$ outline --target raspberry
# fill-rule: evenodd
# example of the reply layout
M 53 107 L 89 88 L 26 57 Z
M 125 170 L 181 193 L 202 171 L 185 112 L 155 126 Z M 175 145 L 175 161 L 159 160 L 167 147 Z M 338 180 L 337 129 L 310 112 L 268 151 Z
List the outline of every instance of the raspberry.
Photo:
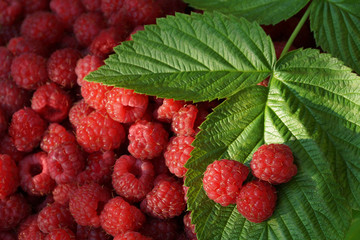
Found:
M 262 180 L 270 182 L 272 184 L 276 184 L 285 183 L 291 180 L 291 179 L 297 172 L 297 167 L 293 163 L 294 158 L 293 157 L 291 149 L 287 145 L 281 144 L 271 144 L 267 145 L 262 145 L 254 154 L 250 165 L 254 176 Z
M 102 13 L 94 12 L 88 12 L 90 13 L 85 13 L 78 17 L 75 22 L 73 27 L 74 29 L 74 33 L 79 43 L 83 46 L 89 46 L 93 40 L 106 25 L 102 15 L 100 14 Z
M 0 231 L 5 230 L 9 230 L 16 227 L 20 222 L 23 219 L 29 215 L 30 211 L 30 207 L 27 203 L 23 196 L 20 194 L 13 194 L 4 199 L 0 199 Z
M 83 78 L 91 72 L 96 70 L 105 63 L 99 58 L 95 56 L 88 55 L 83 58 L 78 60 L 75 70 L 77 77 L 77 82 L 79 86 L 82 86 L 85 80 Z
M 159 180 L 155 180 L 154 184 L 155 184 L 154 188 L 147 194 L 145 199 L 141 203 L 141 210 L 151 216 L 162 219 L 166 219 L 181 215 L 181 213 L 185 210 L 186 206 L 182 185 L 178 182 L 174 180 L 166 179 Z
M 155 174 L 156 176 L 162 174 L 170 174 L 169 168 L 166 165 L 165 160 L 163 156 L 164 155 L 160 155 L 160 156 L 153 159 L 150 161 L 153 163 Z
M 29 108 L 24 108 L 14 113 L 10 125 L 9 130 L 9 134 L 12 138 L 14 144 L 19 151 L 27 152 L 31 152 L 35 148 L 38 146 L 47 127 L 47 123 L 35 112 Z
M 67 29 L 71 29 L 75 21 L 85 10 L 83 6 L 82 5 L 81 0 L 51 0 L 50 4 L 50 8 L 56 15 L 60 21 Z
M 145 198 L 146 194 L 153 188 L 154 172 L 153 165 L 149 162 L 144 162 L 129 155 L 122 155 L 116 162 L 114 168 L 112 176 L 112 184 L 117 194 L 131 202 L 138 202 Z
M 39 212 L 47 206 L 54 203 L 55 201 L 52 195 L 53 194 L 48 194 L 45 199 L 41 202 L 36 204 L 33 208 L 35 212 Z M 36 199 L 36 196 L 32 195 L 28 195 L 27 198 L 34 197 L 32 198 Z M 30 201 L 29 199 L 30 204 L 34 204 L 30 202 Z M 33 200 L 36 201 L 38 200 Z
M 70 142 L 68 142 L 57 146 L 50 151 L 48 156 L 48 160 L 50 176 L 59 184 L 64 183 L 68 183 L 75 180 L 77 175 L 83 168 L 85 163 L 83 154 L 78 145 Z
M 0 62 L 2 63 L 0 66 L 0 78 L 9 78 L 11 73 L 11 65 L 13 58 L 13 54 L 5 47 L 0 47 Z
M 83 147 L 85 151 L 90 153 L 95 152 L 101 150 L 107 151 L 112 150 L 118 148 L 125 138 L 125 130 L 121 124 L 113 120 L 108 116 L 106 112 L 102 111 L 94 111 L 82 120 L 76 129 L 76 135 L 78 143 Z
M 62 38 L 58 46 L 60 49 L 63 48 L 80 49 L 80 45 L 77 40 L 75 36 L 71 33 L 65 33 Z
M 0 199 L 4 199 L 14 193 L 19 185 L 19 178 L 18 169 L 15 162 L 10 156 L 2 154 L 0 154 L 0 180 L 1 178 L 0 185 Z
M 107 96 L 108 92 L 113 88 L 111 86 L 107 86 L 100 83 L 92 82 L 83 82 L 81 88 L 81 94 L 87 104 L 97 110 L 100 110 L 105 109 Z
M 70 182 L 72 183 L 59 184 L 55 187 L 52 193 L 53 195 L 54 201 L 62 205 L 67 205 L 70 199 L 73 195 L 77 189 L 77 184 L 74 183 L 74 182 Z
M 68 88 L 72 88 L 76 83 L 77 77 L 75 72 L 75 68 L 78 60 L 82 56 L 78 50 L 70 48 L 64 48 L 53 52 L 48 61 L 47 65 L 47 69 L 50 80 L 58 84 L 63 87 Z
M 70 199 L 69 204 L 70 211 L 74 218 L 77 223 L 83 226 L 87 226 L 98 227 L 100 226 L 100 216 L 99 216 L 103 209 L 105 204 L 108 202 L 111 197 L 110 192 L 106 189 L 95 183 L 91 183 L 82 186 L 76 191 Z
M 197 239 L 195 231 L 195 225 L 191 223 L 191 212 L 189 212 L 183 217 L 184 228 L 187 238 L 193 240 Z
M 25 90 L 20 88 L 11 80 L 0 80 L 0 107 L 8 117 L 12 116 L 13 114 L 14 113 L 22 108 L 26 105 L 28 105 L 30 93 L 29 92 Z
M 22 10 L 22 5 L 20 1 L 14 0 L 0 0 L 0 25 L 11 25 L 21 16 Z
M 275 208 L 277 198 L 276 189 L 272 185 L 267 182 L 256 180 L 246 184 L 241 190 L 237 198 L 236 202 L 238 211 L 247 219 L 252 222 L 258 223 L 262 222 L 267 219 L 272 215 Z
M 17 240 L 17 239 L 16 235 L 12 232 L 8 231 L 0 231 L 0 239 L 5 240 Z
M 49 6 L 49 0 L 24 0 L 26 1 L 22 1 L 23 6 L 26 13 L 31 13 L 39 11 L 47 10 Z
M 148 236 L 154 239 L 155 240 L 174 240 L 179 234 L 181 229 L 180 228 L 180 224 L 176 218 L 168 219 L 165 220 L 154 218 L 149 217 L 144 225 L 141 230 L 141 233 L 146 236 Z
M 77 175 L 77 182 L 80 184 L 95 182 L 101 184 L 105 184 L 111 181 L 111 177 L 112 169 L 114 165 L 115 161 L 115 156 L 113 151 L 108 151 L 104 152 L 97 152 L 93 153 L 88 156 L 87 161 L 86 168 L 81 172 Z
M 21 55 L 16 57 L 15 57 L 12 63 L 11 68 L 11 72 L 13 79 L 19 87 L 30 90 L 35 90 L 40 86 L 46 83 L 48 79 L 48 76 L 46 66 L 46 59 L 39 55 L 32 53 L 25 53 Z
M 54 230 L 60 228 L 65 228 L 70 227 L 74 225 L 74 220 L 68 208 L 67 207 L 57 203 L 52 203 L 54 204 L 49 205 L 44 208 L 39 212 L 37 222 L 38 222 L 38 226 L 41 231 L 45 233 L 49 233 Z
M 172 99 L 164 99 L 162 104 L 154 113 L 155 118 L 160 121 L 170 123 L 174 114 L 180 110 L 185 104 L 185 102 L 183 101 L 176 101 Z
M 155 4 L 153 0 L 124 0 L 124 8 L 128 15 L 128 17 L 134 26 L 150 24 L 154 24 L 156 22 L 156 18 L 161 17 L 163 13 L 162 10 L 159 5 Z
M 122 88 L 114 88 L 108 93 L 107 98 L 106 109 L 110 117 L 116 121 L 123 123 L 127 123 L 134 122 L 139 119 L 143 116 L 147 108 L 148 104 L 148 96 L 146 95 L 134 93 L 135 91 Z
M 7 117 L 1 109 L 0 107 L 0 137 L 2 137 L 4 135 L 8 128 L 8 124 Z
M 78 240 L 108 240 L 112 239 L 110 235 L 106 234 L 106 233 L 101 227 L 97 228 L 85 226 L 77 225 L 76 238 Z
M 173 132 L 178 135 L 193 136 L 195 135 L 195 122 L 198 111 L 198 109 L 193 105 L 189 104 L 181 108 L 178 112 L 173 115 L 172 123 L 171 127 Z
M 53 229 L 45 238 L 45 240 L 60 240 L 58 239 L 65 240 L 76 240 L 75 235 L 71 230 L 67 229 Z
M 81 100 L 75 103 L 71 108 L 69 112 L 69 120 L 72 125 L 76 128 L 84 117 L 88 116 L 90 113 L 94 111 L 94 109 L 89 106 L 85 101 L 86 100 L 82 99 Z
M 38 226 L 37 221 L 38 215 L 31 215 L 25 219 L 20 225 L 18 231 L 18 240 L 30 240 L 28 239 L 35 240 L 44 240 L 45 238 L 45 234 L 42 232 L 40 230 Z
M 182 0 L 156 0 L 156 4 L 158 4 L 161 8 L 164 13 L 164 15 L 175 15 L 175 12 L 185 12 L 185 10 L 187 6 Z
M 14 25 L 6 26 L 1 26 L 0 31 L 0 42 L 2 45 L 6 45 L 11 38 L 16 37 L 20 35 L 20 25 L 18 24 L 12 24 Z
M 102 8 L 101 7 L 102 0 L 81 0 L 83 6 L 84 6 L 86 10 L 90 12 L 92 11 L 95 12 L 93 11 L 98 11 Z
M 0 154 L 5 154 L 10 156 L 14 161 L 19 162 L 24 157 L 24 153 L 17 150 L 11 138 L 7 133 L 0 141 Z
M 116 197 L 109 200 L 104 207 L 103 211 L 101 212 L 100 219 L 102 228 L 110 235 L 115 236 L 124 233 L 128 231 L 136 231 L 140 229 L 146 219 L 142 212 L 136 207 L 131 205 L 120 197 Z
M 126 39 L 125 41 L 129 41 L 133 40 L 132 36 L 139 31 L 145 30 L 144 29 L 144 25 L 138 25 L 140 26 L 136 26 L 129 35 Z
M 187 136 L 179 136 L 177 137 L 172 137 L 164 153 L 165 162 L 171 173 L 175 174 L 178 177 L 182 177 L 186 175 L 187 169 L 185 168 L 185 164 L 190 157 L 190 153 L 195 148 L 191 145 L 194 139 L 193 137 Z
M 204 174 L 203 181 L 203 187 L 209 198 L 222 205 L 225 206 L 236 203 L 236 199 L 242 187 L 243 182 L 245 181 L 249 173 L 249 169 L 241 163 L 233 160 L 222 159 L 215 161 L 208 166 Z
M 168 139 L 168 135 L 167 131 L 163 128 L 162 124 L 154 122 L 148 122 L 145 120 L 140 120 L 130 126 L 129 131 L 128 137 L 129 141 L 128 151 L 136 158 L 145 159 L 152 159 L 159 156 L 162 152 L 167 143 Z
M 37 89 L 33 94 L 31 108 L 45 119 L 50 122 L 60 122 L 64 120 L 68 115 L 69 110 L 71 106 L 71 100 L 70 95 L 60 88 L 57 84 L 53 83 L 49 83 L 42 86 Z
M 125 40 L 128 34 L 128 33 L 125 29 L 121 29 L 113 27 L 111 27 L 101 31 L 93 40 L 89 47 L 90 52 L 101 59 L 103 59 L 107 58 L 109 54 L 113 53 L 113 48 L 118 45 L 121 41 Z
M 46 45 L 57 43 L 61 39 L 63 32 L 63 27 L 61 23 L 57 20 L 55 15 L 49 12 L 41 11 L 27 16 L 23 22 L 21 26 L 21 33 L 24 37 L 29 38 L 33 40 L 42 42 Z
M 126 11 L 124 8 L 122 8 L 112 13 L 111 14 L 107 19 L 107 22 L 109 26 L 115 27 L 122 30 L 120 31 L 125 34 L 131 33 L 130 32 L 132 27 L 130 22 L 129 21 Z
M 67 131 L 63 126 L 57 123 L 51 123 L 48 127 L 41 142 L 40 146 L 43 151 L 48 152 L 59 145 L 69 142 L 73 143 L 77 143 L 75 137 L 72 133 Z
M 114 240 L 152 240 L 152 238 L 147 237 L 137 232 L 132 231 L 128 231 L 128 232 L 115 236 Z
M 48 49 L 40 42 L 34 41 L 36 40 L 27 39 L 21 36 L 19 37 L 15 37 L 10 39 L 8 43 L 7 47 L 13 55 L 18 56 L 24 53 L 33 53 L 42 56 L 46 56 L 48 53 Z
M 123 7 L 124 1 L 125 0 L 102 0 L 101 3 L 101 10 L 103 13 L 107 18 L 110 17 L 111 14 L 118 11 Z

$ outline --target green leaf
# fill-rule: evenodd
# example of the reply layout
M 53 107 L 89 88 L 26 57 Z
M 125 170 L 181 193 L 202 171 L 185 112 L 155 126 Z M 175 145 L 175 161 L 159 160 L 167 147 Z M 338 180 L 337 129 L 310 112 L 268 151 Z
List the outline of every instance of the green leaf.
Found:
M 106 65 L 87 76 L 86 80 L 100 82 L 109 85 L 133 89 L 137 92 L 163 97 L 193 101 L 202 101 L 231 96 L 245 87 L 256 84 L 269 76 L 276 59 L 273 44 L 258 24 L 250 23 L 246 20 L 227 16 L 217 13 L 209 13 L 204 15 L 196 14 L 189 15 L 179 14 L 158 20 L 157 25 L 146 26 L 144 31 L 139 32 L 133 36 L 134 41 L 125 42 L 115 48 L 116 53 L 112 55 L 105 61 Z
M 354 74 L 338 60 L 327 54 L 321 54 L 315 49 L 292 51 L 280 59 L 275 68 L 268 89 L 256 86 L 243 89 L 221 104 L 215 110 L 201 126 L 201 130 L 193 144 L 195 148 L 186 166 L 189 168 L 185 184 L 191 187 L 188 192 L 188 204 L 200 239 L 344 239 L 351 222 L 351 208 L 358 208 L 360 193 L 360 124 L 358 120 L 360 113 L 360 77 Z M 217 159 L 228 158 L 248 164 L 255 149 L 263 143 L 284 143 L 290 146 L 295 156 L 298 173 L 290 182 L 277 186 L 278 194 L 278 202 L 273 216 L 268 220 L 259 224 L 252 223 L 244 219 L 237 211 L 234 205 L 224 208 L 208 199 L 202 187 L 202 177 L 207 165 Z
M 358 240 L 360 235 L 360 212 L 358 211 L 353 211 L 353 220 L 350 228 L 346 236 L 345 240 Z
M 256 21 L 260 24 L 275 24 L 283 20 L 290 18 L 303 8 L 310 0 L 241 0 L 243 1 L 235 0 L 183 0 L 188 3 L 195 8 L 210 11 L 218 11 L 227 14 L 232 14 L 239 17 L 243 17 L 251 21 Z
M 318 45 L 324 50 L 332 54 L 342 60 L 351 67 L 358 73 L 360 73 L 360 64 L 359 66 L 360 58 L 360 5 L 358 0 L 315 0 L 311 5 L 311 11 L 310 18 L 311 28 L 314 33 L 315 39 Z

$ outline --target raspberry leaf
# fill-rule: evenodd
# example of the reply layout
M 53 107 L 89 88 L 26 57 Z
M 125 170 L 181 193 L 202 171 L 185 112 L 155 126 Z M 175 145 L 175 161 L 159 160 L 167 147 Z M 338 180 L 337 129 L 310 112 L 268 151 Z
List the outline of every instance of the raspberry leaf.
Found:
M 217 13 L 208 13 L 204 15 L 196 14 L 189 15 L 179 14 L 158 20 L 157 25 L 146 26 L 144 31 L 139 32 L 133 36 L 134 41 L 125 42 L 115 48 L 116 53 L 112 55 L 105 61 L 105 65 L 85 78 L 88 80 L 100 82 L 109 85 L 133 89 L 137 92 L 162 97 L 197 101 L 212 100 L 218 98 L 224 98 L 232 95 L 245 87 L 258 83 L 269 75 L 276 59 L 273 45 L 270 39 L 258 24 L 248 22 L 247 20 L 230 17 Z
M 342 1 L 330 0 L 316 0 L 311 4 L 310 25 L 315 37 L 316 43 L 324 50 L 343 60 L 346 64 L 353 68 L 358 73 L 360 73 L 360 64 L 359 66 L 360 58 L 360 5 L 358 0 L 346 0 Z
M 227 14 L 232 14 L 239 17 L 243 17 L 251 21 L 256 21 L 260 24 L 266 24 L 266 25 L 279 23 L 280 21 L 285 20 L 296 14 L 299 11 L 310 1 L 308 0 L 240 0 L 242 1 L 236 0 L 184 0 L 184 2 L 188 3 L 195 8 L 210 11 L 218 11 Z

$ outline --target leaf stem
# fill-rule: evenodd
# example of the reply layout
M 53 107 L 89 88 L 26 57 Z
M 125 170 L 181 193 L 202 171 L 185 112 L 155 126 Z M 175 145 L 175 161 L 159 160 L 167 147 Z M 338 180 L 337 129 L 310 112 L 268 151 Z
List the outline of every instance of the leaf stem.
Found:
M 297 25 L 287 42 L 280 56 L 281 57 L 287 53 L 290 47 L 300 31 L 310 14 L 310 7 L 308 7 L 308 8 Z

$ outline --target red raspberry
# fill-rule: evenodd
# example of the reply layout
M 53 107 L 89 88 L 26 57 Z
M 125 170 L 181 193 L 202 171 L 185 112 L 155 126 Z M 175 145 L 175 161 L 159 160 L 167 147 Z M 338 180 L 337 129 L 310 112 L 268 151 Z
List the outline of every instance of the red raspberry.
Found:
M 78 49 L 78 50 L 80 49 L 80 45 L 77 40 L 75 36 L 71 33 L 65 33 L 62 38 L 58 46 L 61 50 L 61 48 L 65 48 Z
M 169 168 L 166 165 L 165 160 L 163 155 L 160 155 L 160 156 L 153 159 L 150 161 L 153 163 L 155 174 L 156 176 L 162 174 L 170 174 Z
M 38 215 L 31 215 L 25 219 L 20 225 L 17 232 L 18 232 L 18 240 L 44 240 L 46 235 L 39 229 L 37 222 Z
M 67 229 L 54 229 L 46 236 L 45 240 L 76 240 L 75 235 L 71 230 Z
M 0 31 L 0 44 L 2 45 L 6 45 L 11 38 L 16 37 L 20 35 L 20 25 L 18 24 L 12 24 L 14 25 L 6 26 L 1 26 Z
M 21 28 L 21 34 L 26 37 L 43 43 L 46 45 L 53 44 L 59 42 L 62 36 L 63 32 L 63 27 L 61 23 L 57 20 L 55 15 L 49 12 L 43 12 L 39 11 L 27 16 L 23 22 Z
M 0 154 L 5 154 L 10 156 L 14 161 L 19 162 L 24 157 L 24 153 L 17 150 L 11 138 L 7 133 L 0 141 Z
M 121 124 L 113 120 L 108 116 L 106 112 L 102 111 L 94 111 L 82 120 L 76 129 L 76 135 L 78 143 L 83 147 L 85 151 L 90 153 L 102 150 L 107 151 L 112 150 L 118 148 L 125 138 L 125 130 Z
M 101 10 L 103 13 L 107 18 L 110 17 L 111 14 L 118 11 L 123 7 L 124 1 L 125 0 L 102 0 L 101 3 Z
M 147 237 L 137 232 L 132 231 L 128 231 L 128 232 L 115 236 L 114 240 L 152 240 L 152 238 Z
M 69 204 L 70 211 L 73 216 L 75 220 L 79 225 L 85 226 L 100 227 L 100 214 L 103 210 L 104 206 L 109 200 L 111 197 L 109 190 L 100 186 L 99 184 L 95 183 L 91 183 L 82 186 L 76 191 L 70 199 Z
M 20 222 L 23 219 L 29 215 L 30 211 L 30 207 L 23 196 L 20 194 L 13 194 L 4 199 L 0 199 L 0 231 L 5 230 L 9 230 L 16 227 Z
M 7 132 L 8 126 L 7 116 L 5 114 L 0 107 L 0 138 Z M 1 154 L 1 150 L 0 152 Z
M 120 197 L 116 197 L 109 200 L 104 207 L 103 211 L 101 212 L 100 219 L 102 228 L 109 234 L 115 236 L 128 231 L 136 231 L 140 229 L 146 219 L 142 212 L 136 207 L 131 205 Z
M 15 233 L 8 231 L 0 231 L 0 239 L 5 240 L 17 240 L 17 238 L 15 234 Z
M 85 80 L 83 78 L 91 72 L 96 70 L 105 63 L 99 58 L 95 56 L 88 55 L 83 58 L 78 60 L 75 70 L 77 77 L 77 82 L 79 86 L 82 86 Z
M 51 0 L 50 4 L 50 8 L 56 15 L 60 21 L 67 29 L 71 29 L 75 21 L 85 10 L 83 6 L 82 5 L 81 0 Z
M 76 238 L 78 240 L 108 240 L 112 239 L 110 235 L 106 234 L 106 233 L 101 227 L 97 228 L 85 226 L 77 225 Z
M 48 156 L 48 160 L 50 176 L 59 184 L 64 183 L 69 183 L 75 180 L 77 175 L 83 168 L 85 164 L 83 153 L 80 149 L 78 145 L 70 142 L 68 142 L 57 146 L 50 151 Z
M 55 202 L 55 203 L 52 204 L 47 206 L 40 211 L 37 220 L 39 229 L 43 232 L 45 233 L 49 233 L 54 230 L 60 228 L 65 228 L 69 227 L 74 226 L 74 220 L 68 208 L 67 207 L 62 205 Z
M 140 26 L 136 26 L 129 35 L 126 39 L 125 41 L 129 41 L 133 40 L 132 36 L 139 31 L 145 30 L 144 29 L 144 25 L 138 25 Z
M 51 123 L 48 127 L 41 142 L 40 146 L 43 151 L 48 152 L 59 145 L 69 142 L 73 143 L 77 143 L 75 137 L 72 133 L 67 131 L 63 126 L 57 123 Z
M 107 94 L 107 100 L 106 109 L 110 117 L 116 121 L 123 123 L 127 123 L 134 122 L 139 119 L 143 116 L 147 108 L 148 104 L 148 96 L 146 95 L 136 93 L 132 90 L 121 88 L 114 88 Z
M 250 165 L 254 176 L 262 180 L 270 182 L 272 184 L 276 184 L 285 183 L 291 180 L 291 179 L 297 172 L 297 167 L 293 163 L 294 158 L 291 149 L 287 145 L 281 144 L 270 144 L 268 145 L 262 145 L 254 154 Z
M 262 222 L 267 219 L 272 215 L 275 208 L 276 204 L 277 197 L 276 190 L 272 185 L 267 182 L 256 180 L 248 183 L 241 189 L 240 193 L 237 198 L 236 202 L 238 211 L 247 219 L 252 222 L 258 223 Z
M 26 1 L 22 1 L 23 6 L 26 13 L 31 13 L 39 11 L 47 10 L 49 7 L 49 1 L 51 0 L 24 0 Z
M 9 78 L 11 73 L 11 66 L 13 58 L 13 54 L 5 47 L 0 47 L 0 62 L 2 63 L 0 66 L 0 79 L 3 78 Z
M 141 230 L 141 233 L 146 236 L 148 236 L 155 240 L 172 240 L 176 239 L 180 232 L 181 231 L 180 226 L 181 226 L 179 221 L 175 218 L 163 220 L 161 219 L 153 218 L 149 217 L 144 225 Z
M 69 48 L 64 48 L 53 52 L 48 61 L 47 65 L 47 69 L 50 80 L 58 84 L 63 87 L 68 88 L 72 88 L 76 84 L 77 78 L 75 71 L 75 69 L 77 62 L 81 57 L 81 55 L 79 51 L 75 49 Z
M 36 112 L 29 108 L 24 108 L 14 113 L 10 125 L 9 130 L 9 134 L 12 138 L 14 144 L 19 151 L 27 152 L 31 152 L 35 148 L 38 146 L 47 127 L 47 124 Z
M 79 43 L 83 46 L 89 46 L 94 39 L 106 25 L 102 15 L 98 12 L 88 12 L 90 13 L 85 13 L 78 17 L 75 22 L 73 27 L 74 29 L 74 33 Z
M 21 37 L 15 37 L 11 39 L 8 43 L 7 47 L 13 55 L 18 56 L 24 53 L 33 53 L 42 56 L 46 56 L 48 53 L 48 49 L 40 42 L 34 40 L 23 38 L 25 37 L 19 36 Z
M 198 110 L 194 105 L 189 104 L 181 108 L 178 112 L 173 115 L 172 123 L 171 127 L 173 132 L 178 135 L 193 136 L 195 135 L 195 121 L 197 116 Z
M 47 195 L 46 195 L 45 199 L 41 202 L 40 203 L 36 202 L 36 204 L 33 208 L 33 209 L 35 212 L 39 212 L 47 206 L 54 203 L 55 202 L 53 197 L 51 193 Z M 39 200 L 35 200 L 37 196 L 32 195 L 28 195 L 27 197 L 28 199 L 32 197 L 34 200 L 32 201 L 37 201 Z M 29 203 L 33 205 L 30 200 L 27 201 L 31 202 Z
M 245 181 L 249 173 L 249 169 L 241 163 L 233 160 L 222 159 L 215 161 L 208 166 L 204 174 L 203 181 L 203 187 L 209 198 L 222 205 L 225 206 L 236 203 L 236 199 L 242 187 L 243 182 Z
M 166 219 L 181 215 L 181 213 L 186 209 L 186 203 L 184 199 L 184 194 L 182 184 L 174 180 L 166 179 L 157 179 L 154 183 L 155 185 L 152 191 L 147 194 L 145 199 L 141 203 L 141 210 L 151 216 L 162 219 Z
M 188 239 L 192 240 L 196 240 L 197 239 L 195 231 L 195 225 L 191 223 L 191 212 L 188 212 L 184 217 L 183 219 L 184 227 L 185 232 Z
M 154 172 L 153 165 L 149 162 L 144 162 L 129 155 L 123 155 L 118 159 L 117 159 L 115 164 L 114 169 L 112 176 L 112 184 L 117 194 L 131 202 L 138 202 L 145 198 L 146 194 L 153 188 Z
M 54 201 L 62 205 L 67 205 L 70 199 L 76 191 L 78 187 L 76 183 L 74 182 L 70 182 L 72 183 L 59 184 L 55 187 L 52 193 L 53 195 Z
M 124 40 L 125 40 L 128 34 L 127 29 L 121 29 L 113 27 L 111 27 L 101 31 L 93 40 L 89 47 L 90 52 L 101 59 L 103 59 L 107 58 L 109 54 L 113 53 L 113 48 L 118 45 Z
M 81 0 L 82 4 L 85 8 L 86 10 L 90 12 L 98 11 L 102 8 L 101 7 L 102 0 Z
M 164 13 L 164 15 L 175 15 L 175 12 L 185 12 L 185 10 L 187 6 L 182 0 L 156 0 L 156 4 L 158 4 L 161 8 Z
M 187 171 L 185 167 L 186 162 L 190 157 L 190 153 L 195 148 L 191 145 L 194 139 L 193 137 L 187 136 L 179 136 L 177 137 L 172 137 L 164 153 L 165 162 L 171 173 L 175 174 L 178 177 L 184 177 Z
M 88 156 L 87 161 L 86 168 L 81 172 L 77 176 L 77 181 L 79 184 L 83 184 L 87 183 L 94 182 L 101 184 L 105 184 L 111 182 L 111 177 L 112 169 L 115 163 L 115 155 L 113 151 L 107 151 L 105 152 L 97 152 L 93 153 Z
M 11 80 L 0 80 L 0 107 L 8 117 L 11 117 L 14 113 L 22 108 L 30 102 L 30 96 L 29 92 L 25 90 L 20 88 Z
M 159 156 L 162 152 L 166 145 L 168 140 L 168 135 L 167 131 L 163 128 L 162 124 L 154 122 L 148 122 L 145 120 L 140 120 L 130 126 L 128 138 L 130 142 L 129 143 L 128 150 L 135 158 L 146 159 L 152 159 Z
M 14 193 L 19 185 L 19 178 L 18 169 L 15 162 L 10 156 L 2 154 L 0 154 L 0 180 L 1 178 L 0 185 L 0 199 L 4 199 Z
M 57 84 L 53 83 L 49 83 L 42 86 L 37 89 L 33 94 L 31 108 L 45 119 L 51 122 L 60 122 L 64 120 L 68 115 L 69 110 L 71 106 L 71 99 L 69 94 L 60 88 Z
M 69 120 L 72 125 L 76 128 L 84 117 L 87 117 L 90 113 L 94 111 L 94 109 L 89 106 L 85 101 L 86 100 L 82 99 L 81 100 L 75 103 L 71 108 L 69 112 Z
M 40 86 L 46 83 L 48 79 L 46 64 L 46 59 L 39 55 L 32 53 L 25 53 L 21 55 L 16 57 L 15 57 L 12 63 L 11 68 L 11 72 L 13 79 L 19 87 L 30 90 L 35 90 Z
M 107 86 L 100 83 L 92 82 L 85 82 L 85 80 L 82 84 L 81 89 L 81 94 L 87 104 L 97 110 L 100 110 L 105 109 L 107 96 L 108 92 L 113 88 L 111 86 Z
M 0 0 L 0 25 L 11 25 L 18 19 L 19 19 L 22 13 L 22 5 L 20 1 L 14 0 Z
M 109 26 L 112 26 L 118 28 L 119 30 L 120 28 L 122 33 L 126 34 L 130 33 L 132 27 L 130 22 L 129 21 L 127 13 L 124 7 L 112 13 L 111 14 L 107 19 L 107 22 Z
M 179 111 L 185 104 L 185 102 L 183 101 L 176 101 L 172 99 L 164 99 L 162 104 L 154 113 L 155 118 L 160 121 L 170 123 L 175 113 Z
M 163 14 L 162 10 L 159 5 L 155 4 L 154 0 L 124 0 L 124 7 L 127 13 L 129 18 L 133 25 L 134 26 L 150 24 L 154 24 L 156 22 L 156 18 L 161 17 Z

